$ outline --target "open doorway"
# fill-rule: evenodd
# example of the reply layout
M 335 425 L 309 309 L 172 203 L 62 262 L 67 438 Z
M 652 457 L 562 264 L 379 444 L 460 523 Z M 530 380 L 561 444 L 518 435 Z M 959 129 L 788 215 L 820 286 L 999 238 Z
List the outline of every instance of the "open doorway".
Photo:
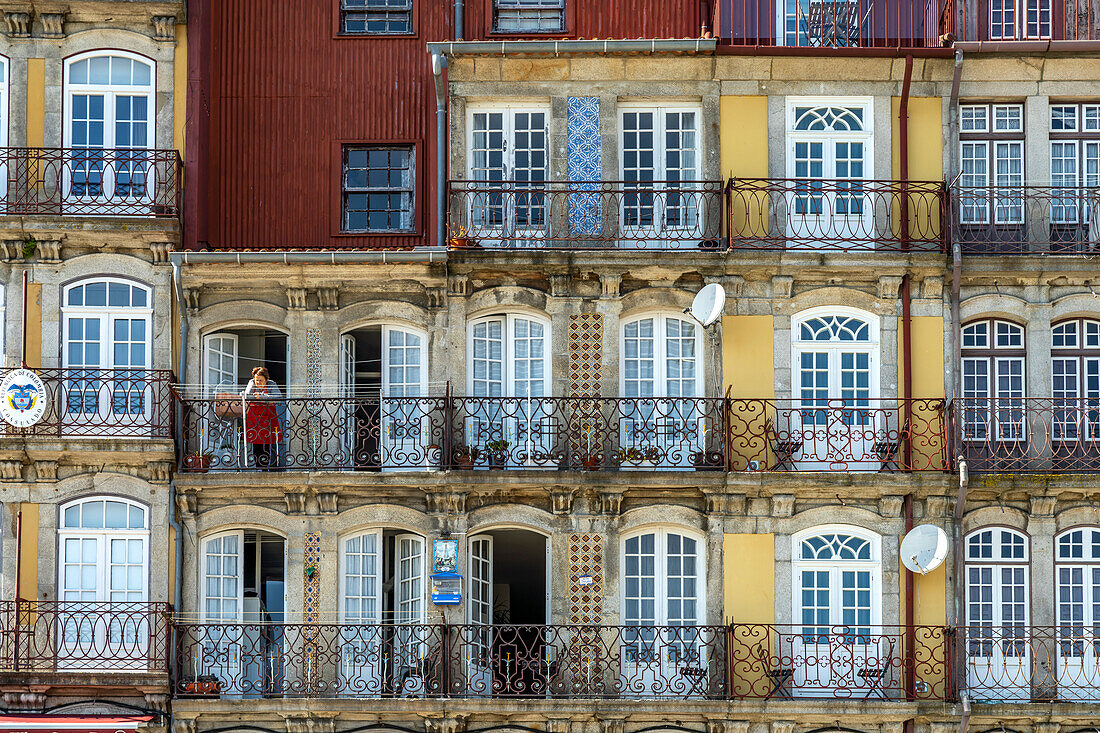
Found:
M 548 567 L 549 539 L 544 535 L 524 529 L 497 529 L 470 536 L 468 565 L 469 585 L 467 601 L 469 621 L 475 628 L 471 641 L 471 668 L 467 673 L 471 688 L 475 694 L 482 690 L 503 690 L 512 695 L 545 693 L 554 673 L 547 631 L 550 592 Z
M 418 398 L 426 395 L 426 339 L 423 334 L 403 327 L 381 324 L 357 328 L 342 335 L 340 346 L 342 417 L 341 452 L 344 464 L 357 469 L 423 469 L 426 459 L 426 447 L 430 440 L 424 433 L 428 428 Z

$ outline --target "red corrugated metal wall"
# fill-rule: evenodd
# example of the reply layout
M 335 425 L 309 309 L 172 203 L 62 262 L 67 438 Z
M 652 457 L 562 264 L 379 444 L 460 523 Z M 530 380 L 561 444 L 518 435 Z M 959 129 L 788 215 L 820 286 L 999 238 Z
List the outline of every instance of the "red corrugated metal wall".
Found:
M 189 153 L 190 175 L 201 175 L 189 205 L 201 213 L 188 217 L 187 246 L 213 249 L 356 248 L 408 247 L 433 243 L 435 162 L 434 87 L 425 43 L 452 37 L 453 3 L 449 0 L 414 0 L 415 37 L 337 37 L 337 0 L 191 0 L 209 14 L 208 36 L 195 46 L 208 55 L 206 103 L 192 99 L 189 115 L 209 114 L 207 149 Z M 339 187 L 341 143 L 408 142 L 416 148 L 416 235 L 409 236 L 340 235 Z M 700 31 L 700 0 L 569 0 L 570 7 L 570 37 L 592 38 L 691 37 Z M 466 38 L 489 38 L 490 0 L 466 0 Z

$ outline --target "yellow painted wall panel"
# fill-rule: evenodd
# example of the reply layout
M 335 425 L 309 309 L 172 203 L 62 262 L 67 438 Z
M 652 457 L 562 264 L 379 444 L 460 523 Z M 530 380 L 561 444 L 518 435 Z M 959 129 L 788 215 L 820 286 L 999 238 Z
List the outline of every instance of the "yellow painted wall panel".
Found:
M 942 400 L 945 394 L 944 324 L 941 316 L 914 316 L 912 320 L 913 399 L 920 400 L 930 399 L 936 402 L 913 402 L 911 430 L 913 454 L 911 464 L 915 468 L 925 470 L 938 470 L 943 468 L 946 457 L 945 435 L 948 428 Z M 904 366 L 902 337 L 899 332 L 897 360 L 899 367 L 899 386 L 904 383 Z
M 946 563 L 925 575 L 914 574 L 914 620 L 915 678 L 919 695 L 941 700 L 946 692 L 946 666 L 938 662 L 948 659 L 945 652 L 948 641 L 943 628 L 946 624 Z M 906 624 L 904 592 L 906 569 L 899 559 L 899 584 L 898 595 L 901 612 L 901 624 L 898 632 L 901 643 L 900 655 L 905 659 L 906 645 L 903 630 Z M 924 691 L 919 690 L 921 685 L 925 687 Z
M 766 178 L 768 174 L 768 100 L 766 96 L 721 96 L 720 101 L 720 133 L 721 149 L 720 153 L 721 175 L 725 178 Z M 737 237 L 764 236 L 768 235 L 767 193 L 743 185 L 738 188 L 731 202 L 734 220 L 732 232 Z
M 731 429 L 735 434 L 745 436 L 764 436 L 766 429 L 766 421 L 769 416 L 769 403 L 763 401 L 774 397 L 774 326 L 772 315 L 723 316 L 723 392 L 728 391 L 733 398 L 742 398 L 733 404 L 731 412 Z M 763 439 L 755 440 L 750 437 L 748 441 L 739 441 L 730 447 L 730 460 L 734 470 L 745 470 L 750 460 L 761 461 L 761 469 L 771 464 L 770 445 Z
M 45 58 L 31 58 L 27 60 L 26 123 L 27 147 L 45 147 Z
M 775 623 L 775 539 L 773 534 L 725 534 L 723 547 L 724 567 L 724 614 L 727 621 L 737 624 L 730 639 L 730 657 L 733 661 L 732 684 L 735 695 L 758 696 L 766 694 L 770 688 L 770 680 L 766 674 L 771 665 L 761 663 L 761 659 L 775 653 L 775 638 L 763 624 Z
M 19 509 L 20 514 L 19 559 L 19 586 L 16 592 L 19 598 L 27 600 L 38 600 L 39 521 L 39 505 L 34 503 L 21 503 Z
M 181 156 L 184 156 L 185 146 L 186 112 L 187 96 L 187 49 L 188 45 L 186 25 L 180 24 L 176 26 L 176 46 L 173 59 L 174 67 L 173 101 L 174 113 L 174 146 Z
M 942 100 L 938 97 L 911 97 L 908 104 L 909 181 L 943 181 L 943 145 Z M 942 221 L 939 198 L 929 189 L 912 189 L 909 193 L 909 230 L 911 238 L 922 240 L 934 240 L 942 234 Z M 894 181 L 900 180 L 901 145 L 900 124 L 900 98 L 895 96 L 892 100 L 892 167 L 891 176 Z M 895 200 L 894 207 L 893 230 L 895 235 L 900 234 L 900 221 L 898 204 Z

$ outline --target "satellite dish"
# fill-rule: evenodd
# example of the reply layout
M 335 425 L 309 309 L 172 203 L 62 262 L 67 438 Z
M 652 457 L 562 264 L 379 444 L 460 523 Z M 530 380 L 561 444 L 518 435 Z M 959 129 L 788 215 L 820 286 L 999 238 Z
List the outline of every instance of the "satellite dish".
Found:
M 695 297 L 689 310 L 692 316 L 704 327 L 710 326 L 721 316 L 725 302 L 725 293 L 723 287 L 717 283 L 711 283 L 702 288 Z
M 900 548 L 902 562 L 907 569 L 924 575 L 941 565 L 946 558 L 948 552 L 949 542 L 946 533 L 936 525 L 926 524 L 915 527 L 909 531 L 903 539 Z

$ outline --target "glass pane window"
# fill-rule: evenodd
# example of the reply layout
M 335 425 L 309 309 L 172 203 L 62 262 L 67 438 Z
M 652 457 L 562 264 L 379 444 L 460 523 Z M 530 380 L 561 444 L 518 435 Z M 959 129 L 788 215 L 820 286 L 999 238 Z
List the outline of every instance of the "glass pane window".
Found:
M 960 168 L 958 202 L 961 224 L 973 224 L 1019 225 L 1024 222 L 1023 104 L 996 104 L 992 105 L 961 105 L 960 110 Z
M 656 315 L 629 321 L 622 325 L 622 371 L 621 376 L 624 397 L 700 397 L 698 363 L 700 342 L 697 324 L 674 316 Z
M 1049 212 L 1053 236 L 1064 242 L 1082 242 L 1093 235 L 1087 230 L 1095 208 L 1095 188 L 1100 182 L 1100 104 L 1060 103 L 1050 105 L 1050 154 L 1051 186 Z
M 412 33 L 412 0 L 340 0 L 340 31 L 345 34 L 382 35 Z
M 494 0 L 494 30 L 502 32 L 529 33 L 561 32 L 565 30 L 565 0 Z
M 657 530 L 629 537 L 623 542 L 623 609 L 624 623 L 628 626 L 691 626 L 703 623 L 703 559 L 700 553 L 700 543 L 696 538 L 675 531 Z
M 345 147 L 343 153 L 342 191 L 343 211 L 343 230 L 350 232 L 411 232 L 413 228 L 414 176 L 414 150 L 410 147 Z
M 620 166 L 624 189 L 620 210 L 623 226 L 632 232 L 632 236 L 644 236 L 645 232 L 663 232 L 673 229 L 696 230 L 700 224 L 699 197 L 692 193 L 700 177 L 699 125 L 701 113 L 696 109 L 655 108 L 624 108 L 620 110 L 621 155 Z
M 831 644 L 833 635 L 840 635 L 842 644 L 869 643 L 873 625 L 879 623 L 881 600 L 878 596 L 881 579 L 878 540 L 848 528 L 808 533 L 794 538 L 794 564 L 793 615 L 800 627 L 801 641 L 806 644 Z

